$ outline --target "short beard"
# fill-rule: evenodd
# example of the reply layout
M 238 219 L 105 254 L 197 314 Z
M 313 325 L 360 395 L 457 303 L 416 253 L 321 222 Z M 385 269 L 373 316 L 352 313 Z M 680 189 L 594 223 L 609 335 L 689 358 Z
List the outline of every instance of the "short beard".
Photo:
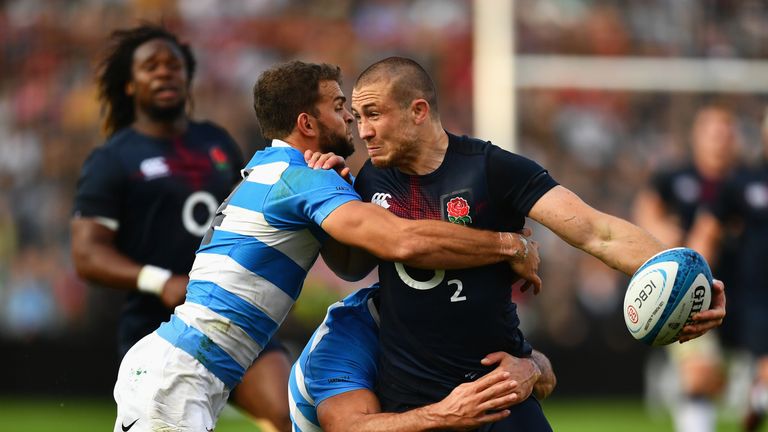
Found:
M 345 136 L 331 132 L 331 130 L 321 123 L 318 122 L 319 136 L 319 140 L 318 145 L 321 152 L 326 153 L 332 152 L 344 158 L 351 156 L 354 152 L 354 145 L 352 141 Z
M 150 119 L 163 123 L 175 121 L 185 113 L 186 102 L 182 102 L 176 105 L 164 107 L 160 107 L 153 105 L 144 106 L 144 109 Z

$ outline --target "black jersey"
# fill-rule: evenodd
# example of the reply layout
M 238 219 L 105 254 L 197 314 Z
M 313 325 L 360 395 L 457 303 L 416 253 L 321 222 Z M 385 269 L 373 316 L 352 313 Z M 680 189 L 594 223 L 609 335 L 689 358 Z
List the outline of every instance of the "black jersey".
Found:
M 768 338 L 764 335 L 768 327 L 768 162 L 764 162 L 761 166 L 751 169 L 739 170 L 723 184 L 721 192 L 711 207 L 713 213 L 723 225 L 738 224 L 742 229 L 740 240 L 740 253 L 736 266 L 739 284 L 742 288 L 739 292 L 742 301 L 736 317 L 741 319 L 739 332 L 747 348 L 757 355 L 768 355 Z M 731 320 L 734 314 L 731 310 L 732 289 L 727 284 L 729 314 L 724 324 Z
M 142 264 L 150 264 L 168 269 L 177 274 L 187 274 L 191 268 L 198 247 L 220 202 L 224 200 L 240 177 L 239 170 L 243 165 L 242 157 L 236 144 L 224 130 L 210 122 L 191 122 L 185 134 L 173 140 L 149 137 L 129 127 L 118 131 L 102 146 L 94 150 L 85 162 L 78 184 L 74 207 L 75 214 L 86 217 L 97 217 L 117 227 L 115 246 L 120 252 Z M 155 330 L 160 323 L 168 319 L 170 312 L 156 296 L 135 291 L 129 295 L 121 317 L 120 330 L 121 355 L 139 339 Z
M 678 217 L 681 228 L 686 232 L 691 228 L 697 212 L 701 207 L 712 203 L 720 187 L 720 182 L 705 179 L 693 166 L 689 165 L 678 169 L 663 171 L 655 175 L 652 181 L 652 186 L 659 195 L 670 213 Z
M 398 263 L 386 262 L 379 265 L 379 276 L 381 283 L 381 356 L 378 390 L 384 404 L 390 401 L 415 406 L 436 402 L 444 397 L 458 384 L 473 380 L 489 371 L 479 363 L 484 356 L 495 351 L 505 351 L 517 356 L 528 356 L 531 350 L 518 327 L 516 305 L 511 302 L 511 284 L 518 279 L 507 263 L 462 270 L 418 270 Z M 408 176 L 397 169 L 376 169 L 367 161 L 354 184 L 363 199 L 379 205 L 402 217 L 412 219 L 439 219 L 472 227 L 500 231 L 515 231 L 523 228 L 527 214 L 536 201 L 557 184 L 543 168 L 531 160 L 505 151 L 489 143 L 449 134 L 449 145 L 441 166 L 429 175 Z M 398 409 L 386 405 L 384 409 Z

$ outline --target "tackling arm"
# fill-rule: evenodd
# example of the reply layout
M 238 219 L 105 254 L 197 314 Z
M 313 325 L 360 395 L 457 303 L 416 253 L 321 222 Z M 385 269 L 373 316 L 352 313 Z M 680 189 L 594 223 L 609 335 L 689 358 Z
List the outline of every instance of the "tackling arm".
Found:
M 348 245 L 364 249 L 383 260 L 406 263 L 415 267 L 449 269 L 473 267 L 496 263 L 504 260 L 521 261 L 525 258 L 526 245 L 517 234 L 477 230 L 441 221 L 429 220 L 411 220 L 400 218 L 377 205 L 356 201 L 352 201 L 342 205 L 332 212 L 322 223 L 322 228 L 338 241 Z
M 466 430 L 475 428 L 483 424 L 498 421 L 509 415 L 509 410 L 495 411 L 514 403 L 518 398 L 514 390 L 517 386 L 516 382 L 509 380 L 509 373 L 498 369 L 473 382 L 462 384 L 454 389 L 446 398 L 439 402 L 402 413 L 381 413 L 378 400 L 372 391 L 363 389 L 340 394 L 324 400 L 318 407 L 318 418 L 324 431 L 329 432 L 417 432 L 448 429 L 455 430 Z

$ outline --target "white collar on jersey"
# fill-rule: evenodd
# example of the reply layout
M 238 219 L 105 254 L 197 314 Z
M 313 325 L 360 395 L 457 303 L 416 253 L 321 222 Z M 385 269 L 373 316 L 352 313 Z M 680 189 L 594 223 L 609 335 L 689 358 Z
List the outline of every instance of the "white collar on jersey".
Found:
M 277 139 L 273 139 L 271 145 L 273 147 L 292 147 L 290 144 L 284 141 Z

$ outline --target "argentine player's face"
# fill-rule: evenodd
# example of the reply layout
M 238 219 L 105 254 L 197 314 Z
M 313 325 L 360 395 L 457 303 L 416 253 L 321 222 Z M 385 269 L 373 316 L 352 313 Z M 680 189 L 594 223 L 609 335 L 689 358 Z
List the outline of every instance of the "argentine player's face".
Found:
M 338 83 L 332 80 L 320 81 L 319 88 L 319 100 L 316 106 L 318 113 L 319 146 L 321 152 L 333 152 L 343 157 L 347 157 L 353 153 L 354 149 L 351 127 L 353 120 L 352 113 L 345 107 L 346 99 Z
M 171 119 L 183 113 L 187 99 L 188 83 L 187 69 L 183 55 L 177 46 L 166 39 L 159 38 L 150 40 L 141 45 L 134 51 L 132 67 L 132 80 L 127 84 L 126 93 L 134 98 L 135 102 L 139 108 L 158 120 Z

